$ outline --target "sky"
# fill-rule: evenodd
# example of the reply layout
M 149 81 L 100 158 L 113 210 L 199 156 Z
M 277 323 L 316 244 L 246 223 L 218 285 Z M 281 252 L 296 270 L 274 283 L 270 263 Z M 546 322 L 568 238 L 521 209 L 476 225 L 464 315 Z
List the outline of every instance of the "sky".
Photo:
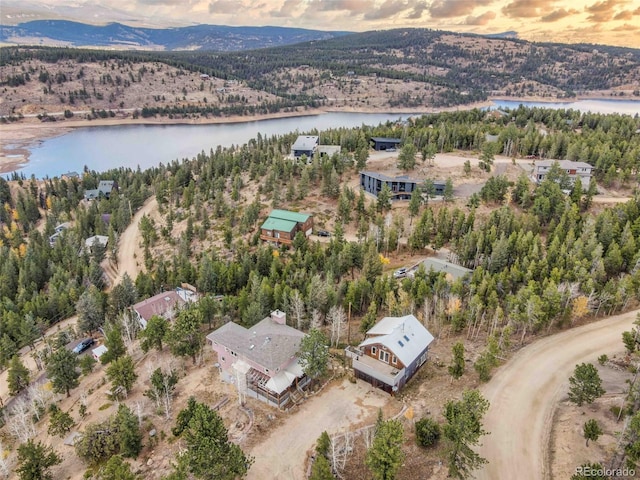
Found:
M 66 18 L 96 23 L 115 21 L 148 26 L 187 25 L 200 23 L 237 26 L 246 25 L 269 25 L 327 30 L 363 31 L 407 27 L 413 27 L 476 33 L 497 33 L 505 31 L 517 31 L 520 38 L 535 41 L 580 42 L 626 46 L 640 48 L 640 0 L 47 0 L 41 3 L 33 0 L 3 0 L 2 23 L 14 23 L 31 19 L 33 15 L 42 16 L 33 12 L 44 9 L 51 18 Z

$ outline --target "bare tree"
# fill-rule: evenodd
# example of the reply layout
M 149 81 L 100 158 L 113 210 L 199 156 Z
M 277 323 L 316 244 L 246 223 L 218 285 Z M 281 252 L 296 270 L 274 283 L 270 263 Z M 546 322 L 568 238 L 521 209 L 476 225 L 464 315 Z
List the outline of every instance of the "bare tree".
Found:
M 319 310 L 315 309 L 312 312 L 310 327 L 310 329 L 319 329 L 323 323 L 322 318 L 322 314 Z
M 36 416 L 37 420 L 40 420 L 41 416 L 46 410 L 53 397 L 53 393 L 49 390 L 45 389 L 43 385 L 35 383 L 30 386 L 28 390 L 28 397 L 31 403 L 33 414 Z
M 346 320 L 346 314 L 342 306 L 332 306 L 329 311 L 327 315 L 327 319 L 331 326 L 331 345 L 335 345 L 337 347 L 339 343 L 341 331 L 344 324 Z
M 12 461 L 10 456 L 5 457 L 4 453 L 6 450 L 0 438 L 0 478 L 9 478 L 11 471 L 11 465 Z
M 127 350 L 131 351 L 133 343 L 137 336 L 139 329 L 139 322 L 134 317 L 129 310 L 125 310 L 120 316 L 118 320 L 120 324 L 122 333 L 123 339 L 127 348 Z
M 299 330 L 303 330 L 305 321 L 305 316 L 306 310 L 303 298 L 299 291 L 296 288 L 289 297 L 289 310 L 292 317 L 295 318 L 296 324 L 296 328 Z
M 150 384 L 150 388 L 144 394 L 154 401 L 157 409 L 162 409 L 166 419 L 170 419 L 175 392 L 175 388 L 178 378 L 173 362 L 170 361 L 152 371 L 151 365 L 148 366 L 148 372 Z
M 33 420 L 33 412 L 30 404 L 24 398 L 19 398 L 14 404 L 7 418 L 7 425 L 12 436 L 22 443 L 24 443 L 35 436 L 37 432 Z
M 348 431 L 343 434 L 335 435 L 331 438 L 329 453 L 329 459 L 336 474 L 340 479 L 344 478 L 343 474 L 349 454 L 353 451 L 354 436 L 353 432 Z

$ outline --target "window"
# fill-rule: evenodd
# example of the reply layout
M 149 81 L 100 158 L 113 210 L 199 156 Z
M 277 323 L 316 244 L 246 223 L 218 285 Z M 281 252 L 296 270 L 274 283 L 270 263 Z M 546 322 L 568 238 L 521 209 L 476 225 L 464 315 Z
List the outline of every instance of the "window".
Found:
M 389 363 L 389 353 L 381 350 L 379 355 L 379 359 L 384 362 L 387 363 Z
M 393 355 L 391 361 L 392 364 L 395 365 L 397 364 L 397 359 L 395 355 Z
M 221 357 L 221 361 L 224 362 L 225 362 L 225 357 Z
M 405 341 L 409 342 L 410 340 L 408 336 L 407 335 L 403 335 L 403 337 L 405 340 Z
M 280 232 L 276 231 L 274 235 L 275 238 L 280 238 Z
M 374 357 L 375 356 L 377 352 L 377 348 L 375 347 L 371 347 L 371 353 Z
M 404 347 L 404 343 L 403 345 L 402 341 L 398 340 L 398 343 L 400 347 Z

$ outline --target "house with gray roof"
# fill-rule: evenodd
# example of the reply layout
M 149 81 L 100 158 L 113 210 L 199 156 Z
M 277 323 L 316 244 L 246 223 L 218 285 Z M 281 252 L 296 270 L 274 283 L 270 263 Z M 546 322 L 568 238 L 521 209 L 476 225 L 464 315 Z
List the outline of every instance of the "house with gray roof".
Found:
M 430 257 L 413 266 L 407 273 L 407 277 L 413 277 L 420 266 L 423 266 L 426 271 L 444 272 L 446 274 L 447 280 L 451 281 L 456 280 L 472 273 L 473 271 L 460 265 L 453 263 L 434 257 Z
M 298 158 L 304 155 L 308 158 L 312 157 L 318 148 L 319 140 L 319 136 L 307 135 L 301 135 L 297 137 L 297 138 L 291 149 L 291 152 L 294 158 Z
M 410 200 L 412 192 L 418 188 L 418 186 L 424 183 L 423 181 L 404 175 L 393 177 L 377 172 L 367 171 L 360 171 L 360 186 L 364 191 L 377 197 L 386 182 L 391 194 L 391 200 Z M 446 181 L 432 180 L 435 195 L 443 195 L 445 189 Z
M 571 183 L 573 184 L 578 177 L 581 181 L 581 185 L 585 188 L 589 186 L 593 170 L 593 166 L 585 162 L 579 162 L 567 160 L 539 160 L 534 162 L 531 176 L 533 181 L 539 184 L 544 180 L 554 164 L 558 164 L 560 170 L 566 172 Z
M 290 245 L 298 231 L 302 231 L 307 236 L 311 235 L 313 228 L 313 216 L 309 214 L 284 210 L 274 209 L 266 220 L 262 225 L 260 237 L 263 241 L 279 244 Z
M 426 361 L 429 347 L 434 339 L 433 335 L 422 325 L 413 314 L 400 317 L 385 317 L 365 333 L 365 340 L 356 347 L 347 347 L 346 355 L 352 359 L 352 364 L 356 378 L 361 379 L 389 393 L 394 394 L 401 389 Z
M 371 143 L 374 150 L 380 151 L 393 150 L 397 148 L 400 144 L 402 140 L 399 138 L 375 137 L 371 137 Z
M 116 182 L 112 180 L 102 180 L 98 182 L 98 187 L 95 189 L 86 190 L 83 197 L 87 200 L 91 200 L 99 198 L 104 197 L 108 199 L 113 191 L 117 191 L 118 187 Z
M 198 296 L 196 292 L 192 290 L 178 287 L 174 290 L 166 291 L 141 301 L 133 305 L 132 309 L 142 329 L 146 328 L 148 321 L 154 316 L 158 316 L 170 321 L 176 316 L 180 309 L 185 308 L 186 304 L 198 301 Z
M 286 325 L 286 314 L 276 309 L 269 316 L 248 329 L 232 322 L 227 323 L 206 336 L 217 356 L 217 362 L 222 380 L 235 385 L 242 403 L 247 397 L 256 398 L 278 408 L 288 408 L 302 398 L 304 388 L 311 382 L 305 374 L 297 356 L 304 333 Z

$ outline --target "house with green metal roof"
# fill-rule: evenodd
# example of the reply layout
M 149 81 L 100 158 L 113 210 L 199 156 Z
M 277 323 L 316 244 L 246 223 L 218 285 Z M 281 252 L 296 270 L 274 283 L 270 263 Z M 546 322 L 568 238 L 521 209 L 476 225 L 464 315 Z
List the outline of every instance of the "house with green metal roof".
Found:
M 312 233 L 313 225 L 313 216 L 309 214 L 277 209 L 272 211 L 270 215 L 262 225 L 260 238 L 265 241 L 280 244 L 290 245 L 298 231 L 302 231 L 307 237 Z

